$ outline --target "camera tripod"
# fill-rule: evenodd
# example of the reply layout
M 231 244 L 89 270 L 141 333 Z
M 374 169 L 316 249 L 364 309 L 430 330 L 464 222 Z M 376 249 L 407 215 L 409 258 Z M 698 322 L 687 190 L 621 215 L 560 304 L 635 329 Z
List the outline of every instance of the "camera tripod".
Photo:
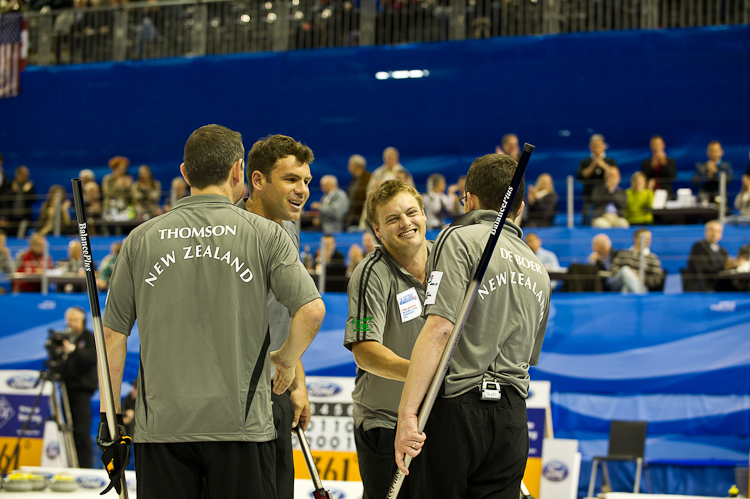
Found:
M 5 476 L 11 469 L 18 469 L 22 439 L 28 431 L 32 421 L 32 417 L 36 411 L 43 395 L 46 382 L 52 382 L 52 392 L 49 399 L 50 407 L 50 416 L 47 420 L 53 420 L 57 425 L 59 431 L 62 436 L 62 446 L 65 456 L 67 467 L 72 468 L 78 468 L 78 461 L 73 434 L 72 415 L 66 385 L 60 378 L 60 374 L 49 370 L 49 361 L 46 360 L 40 372 L 35 386 L 40 385 L 40 389 L 31 407 L 28 417 L 19 433 L 18 439 L 14 449 L 6 461 L 6 465 L 0 472 L 0 476 Z M 61 402 L 64 413 L 59 410 Z

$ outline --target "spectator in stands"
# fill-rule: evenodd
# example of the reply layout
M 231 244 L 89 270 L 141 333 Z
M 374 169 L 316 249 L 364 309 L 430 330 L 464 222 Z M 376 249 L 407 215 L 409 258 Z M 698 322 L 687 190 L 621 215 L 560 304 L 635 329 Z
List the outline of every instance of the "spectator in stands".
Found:
M 693 182 L 699 190 L 699 197 L 701 197 L 709 202 L 718 202 L 717 198 L 719 194 L 719 177 L 721 172 L 725 172 L 727 176 L 727 185 L 733 180 L 733 172 L 731 164 L 723 159 L 724 151 L 719 141 L 711 141 L 708 145 L 706 153 L 708 158 L 706 162 L 696 163 L 696 171 L 692 179 Z
M 42 234 L 38 233 L 33 233 L 29 239 L 29 248 L 19 253 L 16 258 L 16 272 L 24 274 L 41 274 L 45 268 L 50 270 L 53 266 L 53 259 L 48 255 L 45 264 L 44 255 L 45 246 L 47 242 Z M 13 287 L 13 292 L 41 292 L 41 282 L 36 283 L 15 281 Z
M 351 276 L 352 272 L 356 267 L 364 258 L 364 253 L 361 246 L 355 243 L 350 246 L 348 254 L 348 264 L 346 272 L 347 277 Z
M 39 218 L 37 222 L 37 231 L 43 235 L 53 232 L 57 218 L 59 219 L 60 227 L 60 233 L 71 233 L 73 226 L 70 213 L 71 201 L 68 199 L 64 189 L 61 185 L 52 185 L 49 190 L 46 199 L 42 205 Z
M 325 259 L 326 274 L 325 275 L 325 292 L 346 292 L 348 282 L 346 278 L 346 265 L 344 255 L 336 248 L 336 240 L 332 234 L 325 234 L 321 239 L 321 246 L 318 250 L 316 257 L 316 272 L 319 276 L 322 273 L 323 259 Z
M 465 195 L 465 185 L 466 175 L 463 175 L 458 178 L 457 183 L 449 185 L 447 193 L 451 198 L 453 205 L 452 213 L 457 216 L 463 215 L 463 207 L 461 204 L 461 199 L 463 199 Z
M 692 246 L 683 277 L 683 291 L 716 291 L 718 286 L 716 276 L 720 271 L 737 266 L 729 257 L 727 250 L 718 244 L 723 235 L 723 227 L 720 222 L 714 220 L 706 223 L 704 227 L 704 240 L 698 241 Z
M 592 222 L 592 227 L 607 228 L 617 227 L 622 228 L 629 228 L 629 223 L 623 216 L 624 210 L 627 204 L 627 196 L 624 190 L 619 186 L 621 179 L 618 167 L 609 167 L 605 175 L 605 183 L 596 187 L 592 194 L 592 199 L 594 206 L 594 219 Z
M 372 174 L 367 187 L 367 192 L 371 191 L 374 187 L 387 180 L 398 179 L 397 174 L 403 171 L 407 176 L 407 182 L 414 187 L 414 181 L 410 174 L 399 162 L 399 153 L 397 149 L 393 147 L 387 147 L 383 153 L 383 165 L 377 168 Z
M 537 177 L 536 183 L 527 185 L 526 208 L 523 213 L 528 215 L 528 227 L 548 227 L 554 225 L 554 220 L 557 210 L 558 195 L 555 193 L 552 177 L 547 173 L 543 173 Z
M 428 229 L 441 229 L 445 224 L 445 217 L 450 216 L 453 211 L 453 203 L 450 197 L 445 193 L 446 183 L 445 177 L 438 172 L 429 176 L 427 180 L 427 192 L 423 194 L 424 204 L 424 209 L 427 220 L 426 224 Z
M 1 152 L 0 155 L 0 226 L 6 226 L 6 215 L 5 208 L 10 190 L 10 177 L 3 167 L 4 158 Z
M 589 264 L 597 265 L 603 269 L 601 270 L 607 270 L 610 266 L 612 258 L 612 240 L 605 234 L 601 233 L 596 235 L 592 238 L 592 252 L 587 259 Z
M 369 231 L 364 231 L 362 238 L 362 246 L 365 256 L 375 249 L 377 242 L 376 244 L 375 236 Z
M 501 146 L 496 146 L 495 152 L 498 154 L 505 154 L 512 157 L 514 160 L 519 161 L 521 154 L 521 150 L 519 144 L 519 139 L 514 133 L 510 133 L 503 136 L 501 140 Z
M 33 181 L 30 180 L 30 174 L 29 169 L 25 166 L 20 166 L 15 169 L 15 174 L 10 186 L 9 195 L 6 206 L 8 225 L 13 230 L 25 227 L 32 220 L 32 206 L 36 199 L 36 193 Z
M 577 173 L 577 178 L 583 182 L 583 225 L 588 225 L 589 217 L 589 212 L 592 205 L 592 198 L 593 192 L 597 186 L 604 184 L 604 179 L 606 171 L 611 167 L 616 167 L 617 163 L 613 158 L 607 157 L 605 152 L 607 147 L 604 137 L 599 134 L 593 134 L 590 139 L 589 148 L 591 153 L 589 157 L 582 160 L 579 165 Z
M 7 172 L 3 169 L 4 161 L 4 157 L 0 152 L 0 226 L 4 226 L 7 225 L 7 213 L 6 211 L 7 203 L 10 197 L 11 185 L 11 179 Z
M 740 191 L 735 198 L 734 202 L 734 206 L 739 212 L 739 217 L 748 221 L 750 221 L 750 175 L 746 174 L 742 176 L 742 186 Z
M 85 270 L 82 255 L 82 250 L 80 242 L 76 240 L 73 240 L 68 243 L 68 253 L 67 258 L 59 260 L 56 265 L 56 268 L 62 268 L 65 272 L 72 273 L 76 273 L 81 275 L 85 275 Z
M 320 188 L 324 195 L 319 202 L 315 202 L 311 203 L 311 208 L 318 211 L 318 215 L 315 219 L 314 224 L 320 226 L 324 233 L 329 233 L 340 232 L 344 230 L 347 216 L 349 212 L 350 202 L 346 192 L 339 188 L 337 178 L 332 175 L 324 175 L 320 181 Z
M 138 172 L 138 176 L 136 182 L 132 184 L 130 196 L 135 207 L 136 216 L 145 218 L 147 219 L 158 215 L 162 213 L 159 203 L 161 196 L 161 185 L 159 181 L 154 179 L 151 169 L 148 165 L 140 165 Z
M 84 169 L 79 172 L 79 178 L 81 182 L 82 188 L 85 188 L 90 183 L 96 183 L 96 179 L 95 174 L 91 169 Z
M 85 276 L 85 269 L 82 257 L 82 251 L 80 241 L 73 240 L 68 243 L 68 253 L 67 258 L 58 261 L 55 268 L 62 269 L 67 273 L 77 274 L 81 276 Z M 74 292 L 82 292 L 86 291 L 86 284 L 81 284 L 65 283 L 67 284 L 57 286 L 57 291 L 69 293 Z M 92 264 L 95 268 L 93 261 Z
M 109 255 L 105 256 L 103 260 L 101 261 L 100 270 L 96 280 L 97 287 L 101 291 L 107 291 L 111 277 L 117 258 L 122 247 L 123 242 L 116 242 L 111 245 L 111 250 Z
M 612 274 L 608 281 L 609 286 L 612 291 L 643 293 L 663 289 L 665 273 L 657 256 L 650 251 L 652 235 L 650 231 L 644 228 L 640 228 L 633 233 L 634 245 L 627 250 L 621 250 L 613 257 L 609 270 Z M 641 237 L 645 237 L 643 254 L 644 258 L 644 282 L 642 283 L 639 276 L 641 249 Z
M 537 234 L 528 232 L 524 240 L 529 247 L 539 259 L 547 271 L 560 271 L 561 269 L 558 259 L 554 252 L 547 250 L 542 247 L 542 241 Z M 556 289 L 559 281 L 553 280 L 555 281 L 550 281 L 550 289 L 552 290 Z
M 99 185 L 95 182 L 88 182 L 83 187 L 83 196 L 85 212 L 88 217 L 99 218 L 102 214 L 102 210 L 101 191 Z
M 181 199 L 190 195 L 189 189 L 187 184 L 182 177 L 174 177 L 171 183 L 171 186 L 169 198 L 163 207 L 164 212 L 170 211 L 172 206 Z
M 7 246 L 7 237 L 4 231 L 0 230 L 0 277 L 4 273 L 6 274 L 6 278 L 12 274 L 15 270 L 15 266 L 10 249 Z M 0 293 L 4 292 L 4 288 L 0 288 Z
M 736 262 L 737 266 L 735 272 L 745 274 L 750 272 L 750 244 L 746 244 L 739 249 L 738 256 Z M 746 279 L 735 279 L 731 281 L 733 286 L 737 291 L 750 291 L 750 280 Z
M 644 160 L 641 166 L 641 170 L 645 175 L 647 179 L 647 186 L 649 190 L 654 191 L 658 189 L 666 190 L 670 200 L 674 198 L 673 182 L 677 175 L 676 164 L 674 158 L 668 157 L 665 152 L 665 143 L 662 137 L 658 135 L 654 135 L 650 140 L 651 158 Z
M 345 222 L 346 227 L 359 226 L 363 211 L 366 199 L 367 187 L 372 174 L 365 169 L 367 164 L 365 158 L 360 155 L 356 154 L 350 157 L 348 161 L 348 171 L 353 176 L 347 190 L 350 202 L 350 208 Z
M 631 225 L 636 224 L 653 224 L 653 219 L 652 207 L 654 195 L 653 190 L 647 188 L 647 184 L 646 175 L 641 172 L 635 172 L 631 177 L 631 187 L 626 190 L 627 201 L 624 211 L 624 217 Z
M 133 183 L 133 178 L 126 173 L 130 163 L 127 157 L 120 156 L 115 156 L 109 160 L 109 166 L 113 173 L 105 175 L 102 182 L 103 202 L 104 208 L 107 213 L 114 211 L 121 212 L 131 203 L 131 187 Z

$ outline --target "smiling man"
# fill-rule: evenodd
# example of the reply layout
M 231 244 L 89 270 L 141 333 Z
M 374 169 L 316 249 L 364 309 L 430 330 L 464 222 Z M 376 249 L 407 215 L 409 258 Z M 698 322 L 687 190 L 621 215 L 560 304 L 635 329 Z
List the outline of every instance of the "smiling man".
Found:
M 425 290 L 425 264 L 433 242 L 425 240 L 426 219 L 422 197 L 410 184 L 397 180 L 388 180 L 376 187 L 367 198 L 367 218 L 382 242 L 354 270 L 348 289 L 349 306 L 344 345 L 353 352 L 358 368 L 358 374 L 353 394 L 355 427 L 354 432 L 360 471 L 364 487 L 364 499 L 385 498 L 394 470 L 393 447 L 398 405 L 410 362 L 411 350 L 424 323 L 422 312 Z
M 258 215 L 278 223 L 292 239 L 298 253 L 300 248 L 299 235 L 293 222 L 298 220 L 309 195 L 309 184 L 312 179 L 309 165 L 314 159 L 311 149 L 288 136 L 274 135 L 257 141 L 248 153 L 247 170 L 250 197 L 238 201 L 236 205 Z M 296 377 L 288 391 L 281 395 L 272 394 L 274 421 L 278 436 L 276 440 L 276 486 L 279 499 L 292 499 L 294 495 L 294 472 L 291 430 L 299 424 L 303 430 L 307 428 L 311 413 L 306 387 L 305 376 L 301 361 L 296 366 Z M 273 293 L 269 293 L 267 301 L 272 352 L 283 344 L 290 332 L 291 320 L 288 309 L 277 300 Z

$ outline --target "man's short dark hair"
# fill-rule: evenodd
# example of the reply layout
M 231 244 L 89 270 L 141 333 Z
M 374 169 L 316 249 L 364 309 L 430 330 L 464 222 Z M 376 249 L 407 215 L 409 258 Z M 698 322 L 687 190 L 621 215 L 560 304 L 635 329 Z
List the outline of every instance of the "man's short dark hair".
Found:
M 517 162 L 509 156 L 504 154 L 488 154 L 475 160 L 468 171 L 465 184 L 465 192 L 469 192 L 478 198 L 483 209 L 499 211 L 502 205 L 503 199 L 517 167 Z M 523 178 L 507 217 L 512 220 L 515 216 L 523 201 L 525 189 L 525 183 Z
M 184 150 L 184 161 L 186 175 L 192 188 L 201 189 L 216 185 L 220 186 L 226 182 L 233 164 L 244 157 L 244 151 L 241 134 L 219 125 L 211 124 L 202 127 L 194 131 L 186 142 Z
M 636 244 L 640 244 L 640 243 L 639 239 L 641 234 L 648 232 L 648 233 L 652 232 L 648 229 L 643 227 L 641 227 L 634 231 L 633 236 L 634 242 L 636 242 Z
M 298 164 L 311 164 L 314 160 L 312 149 L 288 136 L 278 135 L 271 135 L 257 141 L 248 153 L 247 160 L 247 177 L 250 184 L 253 185 L 251 180 L 253 172 L 258 171 L 268 179 L 277 161 L 290 156 L 294 156 Z

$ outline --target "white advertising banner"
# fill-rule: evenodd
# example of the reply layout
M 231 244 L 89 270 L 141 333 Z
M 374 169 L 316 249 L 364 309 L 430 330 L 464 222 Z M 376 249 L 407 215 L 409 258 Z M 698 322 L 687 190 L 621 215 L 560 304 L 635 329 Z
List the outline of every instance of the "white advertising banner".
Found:
M 578 451 L 578 441 L 569 439 L 544 439 L 542 453 L 542 474 L 539 495 L 540 499 L 576 499 L 578 488 L 580 471 L 581 455 Z

